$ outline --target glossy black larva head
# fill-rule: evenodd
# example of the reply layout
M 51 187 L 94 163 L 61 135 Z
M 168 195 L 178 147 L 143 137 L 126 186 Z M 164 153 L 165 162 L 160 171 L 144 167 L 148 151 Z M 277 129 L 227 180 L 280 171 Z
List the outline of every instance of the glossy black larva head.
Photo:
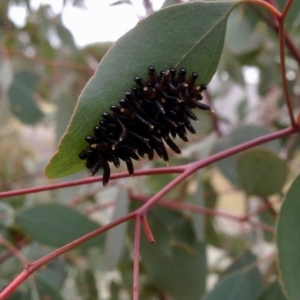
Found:
M 203 98 L 201 94 L 206 88 L 206 84 L 196 85 L 198 74 L 194 72 L 188 77 L 186 69 L 182 67 L 177 73 L 175 67 L 158 73 L 153 66 L 148 66 L 148 80 L 144 81 L 142 77 L 138 76 L 134 77 L 136 85 L 132 88 L 132 92 L 125 92 L 125 97 L 110 107 L 110 111 L 103 113 L 99 125 L 94 126 L 94 134 L 86 136 L 87 147 L 79 154 L 79 158 L 86 161 L 86 166 L 90 171 L 90 176 L 96 174 L 99 169 L 103 169 L 103 186 L 108 183 L 110 176 L 110 169 L 109 162 L 113 163 L 116 167 L 120 167 L 120 160 L 124 161 L 131 176 L 135 173 L 132 160 L 139 160 L 147 156 L 151 161 L 154 156 L 154 152 L 168 163 L 169 157 L 165 144 L 178 155 L 182 152 L 173 140 L 177 137 L 188 143 L 187 132 L 197 133 L 189 120 L 199 120 L 191 109 L 198 108 L 205 110 L 211 110 L 210 106 L 201 102 Z

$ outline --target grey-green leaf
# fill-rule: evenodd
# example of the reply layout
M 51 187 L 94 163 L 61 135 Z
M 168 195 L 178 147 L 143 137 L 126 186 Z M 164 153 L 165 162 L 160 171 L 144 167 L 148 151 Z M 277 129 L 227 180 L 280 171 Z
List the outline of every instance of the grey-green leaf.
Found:
M 300 174 L 296 179 L 295 179 L 287 193 L 285 200 L 281 208 L 277 229 L 278 261 L 283 284 L 288 296 L 288 300 L 299 300 L 300 288 L 299 282 L 300 274 L 300 259 L 299 255 L 300 243 L 300 234 L 299 236 L 300 227 Z
M 207 294 L 204 300 L 251 300 L 255 299 L 263 288 L 262 279 L 257 267 L 250 267 L 247 269 L 243 269 L 230 274 L 222 278 L 211 292 Z
M 220 152 L 255 138 L 269 134 L 271 131 L 265 128 L 256 126 L 249 125 L 237 128 L 233 131 L 227 136 L 220 139 L 217 143 L 214 150 L 216 152 Z M 236 155 L 234 155 L 222 160 L 217 163 L 217 165 L 225 176 L 236 186 L 239 187 L 239 181 L 237 175 L 236 166 L 235 161 L 236 163 Z M 272 150 L 270 151 L 278 152 L 280 148 L 280 144 L 278 140 L 276 140 L 264 144 L 259 146 L 259 148 L 266 148 Z
M 53 247 L 60 247 L 100 227 L 99 225 L 75 210 L 65 206 L 56 204 L 49 204 L 45 205 L 41 205 L 33 207 L 23 211 L 16 215 L 16 223 L 20 226 L 22 231 L 32 239 Z M 93 246 L 102 246 L 104 240 L 103 236 L 99 236 L 81 245 L 81 249 L 87 249 Z
M 276 193 L 280 193 L 287 179 L 288 170 L 286 161 L 279 158 L 277 154 L 267 149 L 252 149 L 239 154 L 236 161 L 237 173 L 240 186 L 249 195 L 255 195 L 265 197 Z
M 39 121 L 43 116 L 42 112 L 35 101 L 33 94 L 35 88 L 39 79 L 39 76 L 33 73 L 28 71 L 24 71 L 16 74 L 12 85 L 10 88 L 8 93 L 10 101 L 11 110 L 16 117 L 23 123 L 32 125 Z
M 209 83 L 216 70 L 223 47 L 227 20 L 230 12 L 237 2 L 209 2 L 205 1 L 181 4 L 171 6 L 154 13 L 147 18 L 139 22 L 137 26 L 119 39 L 103 58 L 98 69 L 81 94 L 75 111 L 66 133 L 62 139 L 58 151 L 51 160 L 46 169 L 46 175 L 50 178 L 56 178 L 66 176 L 76 172 L 84 168 L 84 163 L 78 159 L 78 154 L 86 145 L 85 136 L 91 133 L 94 125 L 98 123 L 102 113 L 108 110 L 110 106 L 117 103 L 134 85 L 133 78 L 138 75 L 147 78 L 147 67 L 152 64 L 158 71 L 174 67 L 180 68 L 185 67 L 188 72 L 198 72 L 198 83 Z
M 257 300 L 288 300 L 284 294 L 281 287 L 279 282 L 276 279 L 276 281 L 269 285 L 260 295 Z

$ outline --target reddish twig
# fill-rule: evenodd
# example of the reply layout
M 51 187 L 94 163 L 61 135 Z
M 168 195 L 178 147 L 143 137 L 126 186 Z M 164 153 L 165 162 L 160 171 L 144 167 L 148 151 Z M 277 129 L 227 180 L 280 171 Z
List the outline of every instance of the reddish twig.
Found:
M 155 195 L 144 205 L 139 209 L 141 214 L 146 214 L 150 207 L 154 204 L 172 189 L 192 174 L 198 170 L 220 160 L 248 149 L 253 147 L 288 135 L 294 133 L 298 132 L 297 128 L 291 127 L 284 129 L 252 140 L 233 147 L 210 156 L 204 159 L 197 162 L 186 165 L 185 171 L 163 188 Z
M 280 59 L 280 63 L 282 82 L 285 99 L 288 109 L 288 111 L 292 127 L 296 128 L 298 126 L 295 120 L 293 112 L 293 108 L 292 103 L 290 97 L 287 79 L 286 76 L 285 54 L 285 26 L 284 22 L 288 11 L 290 7 L 292 4 L 293 0 L 288 0 L 290 1 L 287 1 L 286 5 L 282 14 L 278 19 L 279 25 L 278 27 L 279 33 L 278 32 L 279 38 L 279 43 Z
M 0 299 L 4 299 L 7 297 L 34 272 L 41 267 L 56 258 L 87 241 L 99 235 L 120 224 L 135 217 L 135 213 L 130 213 L 108 224 L 85 235 L 52 252 L 45 256 L 39 259 L 32 263 L 26 265 L 22 273 L 17 276 L 0 294 Z
M 248 215 L 244 216 L 238 216 L 221 211 L 216 209 L 212 209 L 204 207 L 200 207 L 192 204 L 185 203 L 174 201 L 168 201 L 160 200 L 155 204 L 162 206 L 167 207 L 171 209 L 183 211 L 183 210 L 187 210 L 195 213 L 228 219 L 242 223 L 246 222 L 256 228 L 259 228 L 266 232 L 273 234 L 275 233 L 275 229 L 269 226 L 262 223 L 251 220 Z M 150 198 L 145 196 L 132 193 L 131 196 L 133 200 L 138 200 L 144 202 L 150 201 Z
M 267 9 L 272 15 L 272 16 L 276 18 L 278 22 L 279 49 L 280 55 L 280 64 L 282 83 L 283 87 L 283 91 L 288 109 L 289 117 L 291 122 L 291 126 L 296 128 L 298 125 L 295 120 L 293 112 L 293 108 L 289 93 L 288 84 L 286 76 L 285 53 L 285 43 L 286 37 L 284 25 L 285 19 L 290 8 L 294 0 L 288 0 L 286 4 L 282 13 L 279 12 L 276 7 L 269 3 L 259 0 L 246 0 L 245 2 L 248 4 L 257 4 Z M 276 27 L 278 25 L 274 23 Z
M 30 57 L 26 55 L 21 51 L 20 50 L 12 49 L 0 45 L 0 51 L 7 54 L 17 56 L 25 59 L 28 60 L 55 68 L 59 68 L 70 69 L 78 71 L 86 71 L 90 73 L 94 72 L 95 70 L 85 65 L 66 61 L 55 61 L 51 60 L 41 57 L 36 56 Z
M 249 4 L 256 4 L 261 6 L 268 10 L 272 15 L 274 15 L 277 19 L 280 18 L 282 14 L 278 10 L 277 8 L 270 4 L 261 0 L 245 0 L 242 2 Z
M 65 182 L 60 183 L 56 183 L 48 185 L 15 190 L 11 191 L 0 192 L 0 198 L 5 198 L 34 193 L 45 191 L 60 189 L 75 186 L 94 183 L 97 182 L 102 181 L 102 176 L 96 176 L 98 177 L 87 178 Z M 147 170 L 140 170 L 135 172 L 135 176 L 151 175 L 156 174 L 182 173 L 184 169 L 184 166 L 178 166 L 174 167 L 168 167 L 158 168 Z M 131 176 L 126 172 L 119 172 L 121 173 L 111 174 L 111 180 L 129 177 Z
M 141 218 L 142 224 L 146 235 L 150 243 L 154 243 L 155 241 L 154 237 L 152 233 L 146 218 L 146 216 L 142 215 Z

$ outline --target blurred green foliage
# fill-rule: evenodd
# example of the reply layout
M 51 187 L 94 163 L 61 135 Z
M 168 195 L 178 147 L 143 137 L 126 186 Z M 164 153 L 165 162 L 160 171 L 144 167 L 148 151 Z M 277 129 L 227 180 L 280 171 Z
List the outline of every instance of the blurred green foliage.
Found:
M 276 241 L 271 233 L 263 234 L 261 228 L 210 215 L 204 216 L 195 210 L 158 207 L 152 208 L 147 217 L 156 241 L 152 246 L 143 235 L 141 244 L 140 291 L 141 299 L 175 299 L 286 300 L 297 300 L 300 296 L 298 283 L 299 273 L 298 242 L 299 212 L 296 208 L 300 198 L 299 176 L 288 193 L 289 185 L 300 172 L 299 161 L 299 137 L 295 135 L 271 142 L 253 150 L 223 160 L 206 168 L 183 182 L 164 199 L 167 204 L 177 203 L 228 211 L 233 215 L 244 214 L 253 222 L 262 222 L 274 228 L 284 196 L 288 194 L 279 225 L 279 250 L 284 282 L 289 298 L 285 294 L 279 282 L 279 270 L 275 262 Z M 54 153 L 68 125 L 80 94 L 95 71 L 95 67 L 112 44 L 105 42 L 78 48 L 69 29 L 64 26 L 61 14 L 54 14 L 50 5 L 42 5 L 37 10 L 31 9 L 30 0 L 3 0 L 0 5 L 0 192 L 50 183 L 43 174 L 46 163 Z M 171 157 L 170 166 L 182 165 L 208 156 L 238 144 L 286 127 L 289 123 L 281 86 L 278 43 L 278 37 L 272 25 L 273 18 L 262 9 L 252 6 L 239 6 L 230 14 L 222 57 L 215 77 L 209 88 L 209 95 L 215 108 L 217 126 L 204 115 L 195 126 L 199 134 L 186 146 L 182 145 L 184 158 Z M 0 236 L 19 249 L 28 262 L 34 261 L 75 238 L 113 220 L 140 206 L 141 201 L 147 199 L 173 179 L 173 174 L 121 180 L 117 186 L 113 181 L 104 191 L 100 183 L 3 199 L 0 203 Z M 9 299 L 131 299 L 132 285 L 133 223 L 127 223 L 79 247 L 45 266 L 13 293 Z M 7 249 L 7 243 L 0 243 L 0 291 L 22 271 L 24 264 Z M 292 51 L 286 50 L 287 76 L 295 112 L 299 111 L 299 62 Z M 297 49 L 300 45 L 300 1 L 294 1 L 287 20 L 288 35 Z M 24 5 L 27 10 L 25 25 L 19 28 L 10 20 L 8 12 L 12 5 Z M 246 74 L 250 67 L 254 67 L 259 76 L 257 84 L 249 83 Z M 158 162 L 143 162 L 135 163 L 135 168 L 159 166 Z M 63 179 L 68 181 L 88 176 L 85 171 Z M 65 4 L 69 3 L 81 7 L 85 1 L 61 1 Z M 178 2 L 166 0 L 165 7 Z M 286 1 L 278 0 L 281 9 Z M 114 5 L 126 5 L 120 1 Z

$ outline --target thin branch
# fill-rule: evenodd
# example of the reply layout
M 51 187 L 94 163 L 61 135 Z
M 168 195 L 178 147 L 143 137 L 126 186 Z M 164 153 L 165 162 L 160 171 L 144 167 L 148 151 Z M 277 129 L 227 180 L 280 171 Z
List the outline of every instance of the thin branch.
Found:
M 72 249 L 93 238 L 124 222 L 135 217 L 135 213 L 131 213 L 114 221 L 79 238 L 52 252 L 41 258 L 32 263 L 26 265 L 22 273 L 17 276 L 0 294 L 0 299 L 4 299 L 7 297 L 19 286 L 33 273 L 38 269 L 49 262 L 67 252 Z
M 95 177 L 82 179 L 59 183 L 56 183 L 48 185 L 23 189 L 14 190 L 10 191 L 0 192 L 0 198 L 6 198 L 11 197 L 40 192 L 53 190 L 71 187 L 80 185 L 89 184 L 102 181 L 102 176 L 97 176 Z M 155 168 L 147 170 L 143 170 L 135 171 L 135 176 L 151 175 L 156 174 L 161 174 L 180 173 L 184 171 L 185 166 L 177 166 L 175 167 L 171 167 Z M 126 172 L 121 172 L 111 175 L 111 180 L 123 178 L 132 177 Z
M 180 181 L 184 179 L 197 170 L 210 164 L 237 153 L 260 144 L 298 132 L 300 129 L 290 127 L 285 129 L 278 131 L 262 137 L 257 138 L 247 142 L 213 155 L 197 162 L 181 166 L 171 167 L 155 168 L 147 170 L 141 170 L 135 171 L 135 176 L 151 175 L 158 174 L 185 173 L 185 174 Z M 0 198 L 5 198 L 17 196 L 27 194 L 58 189 L 70 187 L 79 185 L 95 183 L 96 182 L 102 181 L 102 175 L 97 177 L 87 178 L 83 179 L 48 185 L 44 186 L 22 189 L 10 191 L 0 192 Z M 119 172 L 121 173 L 111 174 L 111 180 L 119 179 L 121 178 L 132 177 L 126 172 Z
M 282 13 L 281 19 L 284 21 L 285 20 L 290 8 L 293 3 L 294 0 L 288 0 L 286 3 Z
M 146 235 L 150 243 L 154 243 L 155 241 L 154 237 L 152 233 L 149 225 L 147 221 L 146 216 L 142 215 L 141 218 L 142 224 Z
M 262 223 L 251 220 L 248 215 L 244 216 L 238 216 L 217 210 L 204 207 L 200 207 L 192 204 L 185 203 L 174 201 L 169 201 L 159 200 L 156 204 L 173 209 L 182 211 L 183 210 L 187 210 L 192 212 L 210 216 L 224 218 L 228 219 L 242 223 L 246 222 L 256 228 L 259 228 L 268 233 L 275 234 L 275 229 L 269 226 Z M 145 202 L 149 201 L 150 198 L 142 195 L 135 194 L 131 194 L 132 199 Z
M 291 1 L 288 1 L 285 7 L 284 12 L 280 18 L 278 18 L 279 24 L 279 40 L 280 62 L 281 74 L 282 80 L 283 90 L 287 106 L 292 127 L 296 128 L 298 126 L 295 120 L 293 112 L 293 108 L 292 103 L 290 97 L 287 79 L 286 76 L 285 54 L 285 25 L 284 23 L 286 15 L 293 1 L 294 0 L 289 0 Z
M 0 295 L 0 299 L 4 299 L 9 295 L 37 269 L 59 256 L 81 244 L 122 223 L 133 218 L 139 218 L 143 215 L 162 197 L 174 187 L 196 171 L 204 167 L 217 161 L 237 153 L 272 140 L 298 132 L 297 128 L 290 127 L 262 137 L 257 138 L 226 150 L 194 163 L 189 164 L 181 168 L 171 168 L 169 169 L 183 170 L 185 171 L 172 181 L 161 190 L 146 203 L 141 207 L 135 211 L 114 221 L 109 224 L 89 233 L 58 249 L 36 261 L 33 263 L 27 265 L 24 270 L 16 279 L 12 281 Z M 267 230 L 267 226 L 262 224 L 250 221 L 255 226 Z M 165 172 L 167 172 L 169 168 L 161 168 Z M 151 170 L 155 173 L 155 169 Z M 120 174 L 117 176 L 115 176 L 120 178 Z
M 273 15 L 278 19 L 283 15 L 275 8 L 275 7 L 268 3 L 264 1 L 260 0 L 245 0 L 242 2 L 249 4 L 256 4 L 261 6 L 265 8 Z
M 300 67 L 300 52 L 296 46 L 293 42 L 291 38 L 288 34 L 289 33 L 285 32 L 285 43 L 290 53 L 294 58 L 297 62 Z M 249 6 L 253 9 L 253 10 L 259 17 L 261 19 L 265 22 L 266 22 L 269 27 L 278 35 L 279 33 L 278 20 L 273 16 L 272 20 L 261 14 L 259 10 L 258 11 L 254 5 Z M 269 3 L 272 0 L 268 0 Z
M 10 252 L 11 253 L 16 257 L 17 257 L 20 262 L 24 265 L 26 265 L 28 262 L 26 258 L 23 254 L 16 246 L 12 244 L 6 239 L 1 235 L 0 238 L 0 244 L 1 244 L 7 248 Z
M 220 129 L 219 122 L 217 115 L 214 113 L 209 114 L 211 115 L 212 126 L 214 130 L 217 134 L 218 137 L 222 137 L 222 133 Z M 206 100 L 207 98 L 208 105 L 213 106 L 212 101 L 213 103 L 212 98 L 210 93 L 209 90 L 205 90 L 204 92 L 205 94 Z
M 0 52 L 6 53 L 7 54 L 16 56 L 38 63 L 52 67 L 59 68 L 70 69 L 78 71 L 86 71 L 90 73 L 94 72 L 95 70 L 85 65 L 72 62 L 64 61 L 55 61 L 51 60 L 41 57 L 36 56 L 32 57 L 25 55 L 23 51 L 8 48 L 2 45 L 2 47 L 0 44 Z
M 198 170 L 220 160 L 253 147 L 282 137 L 291 134 L 295 133 L 300 130 L 296 128 L 291 127 L 263 136 L 230 148 L 210 156 L 204 159 L 197 162 L 186 165 L 185 171 L 163 188 L 156 194 L 144 205 L 139 209 L 141 214 L 145 214 L 149 209 L 152 206 L 167 193 L 176 186 L 192 174 Z

